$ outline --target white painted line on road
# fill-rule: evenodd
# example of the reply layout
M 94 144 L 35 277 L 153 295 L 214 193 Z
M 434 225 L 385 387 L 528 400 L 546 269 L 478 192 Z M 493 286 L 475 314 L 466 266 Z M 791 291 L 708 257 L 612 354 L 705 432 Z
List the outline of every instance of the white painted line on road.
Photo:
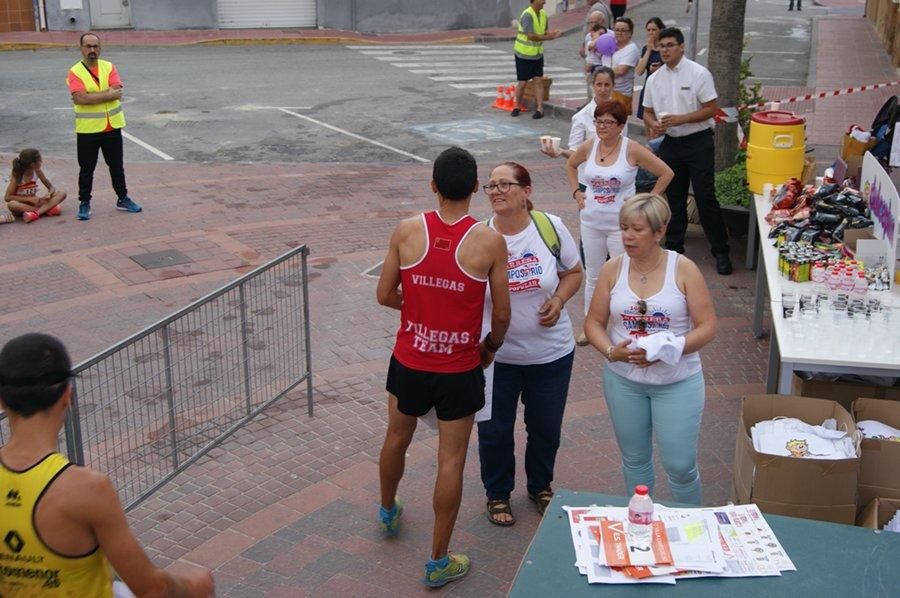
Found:
M 439 50 L 431 51 L 426 51 L 422 50 L 403 54 L 393 51 L 361 51 L 363 55 L 376 57 L 383 56 L 390 56 L 395 59 L 404 60 L 416 60 L 423 56 L 436 56 L 447 57 L 448 52 Z M 477 49 L 470 52 L 466 52 L 453 57 L 454 59 L 458 57 L 467 57 L 483 55 L 509 54 L 506 50 L 483 49 Z
M 443 67 L 453 67 L 458 68 L 462 66 L 459 61 L 447 62 L 429 62 L 405 63 L 390 63 L 394 66 L 402 68 L 420 68 Z M 508 57 L 486 59 L 482 61 L 472 61 L 465 64 L 473 67 L 504 66 L 514 65 L 514 62 Z
M 504 59 L 514 63 L 514 55 L 500 51 L 487 55 L 470 55 L 455 57 L 453 63 L 458 64 L 480 61 L 492 62 Z M 404 56 L 395 55 L 391 56 L 373 56 L 376 60 L 392 62 L 398 61 L 404 64 L 415 63 L 425 61 L 431 63 L 430 57 L 416 56 Z M 446 58 L 446 56 L 434 57 L 440 59 Z
M 562 87 L 583 86 L 587 85 L 582 74 L 577 79 L 569 80 L 562 80 L 554 79 L 551 91 Z M 487 88 L 496 89 L 497 85 L 496 83 L 486 82 L 481 83 L 468 83 L 450 84 L 450 87 L 461 89 L 475 90 L 480 88 L 487 89 Z
M 701 56 L 705 54 L 709 50 L 706 48 L 702 48 L 697 52 L 697 56 Z
M 414 69 L 408 71 L 415 74 L 428 74 L 445 75 L 457 73 L 462 74 L 494 73 L 503 74 L 507 74 L 511 73 L 515 76 L 515 70 L 513 66 L 507 63 L 501 65 L 493 66 L 474 66 L 468 69 L 446 68 L 436 68 Z M 573 69 L 566 67 L 546 67 L 543 69 L 545 73 L 570 73 Z
M 348 49 L 369 51 L 376 50 L 449 50 L 482 49 L 489 47 L 485 45 L 472 44 L 420 45 L 382 45 L 368 45 L 344 46 Z
M 175 159 L 158 149 L 135 137 L 122 129 L 122 136 L 126 138 L 161 158 L 170 161 Z
M 440 82 L 447 81 L 485 81 L 496 80 L 498 74 L 479 75 L 454 75 L 427 77 L 431 80 Z M 586 76 L 582 73 L 569 71 L 569 72 L 554 74 L 553 83 L 556 84 L 559 79 L 568 78 L 577 78 L 583 82 Z
M 765 54 L 788 55 L 805 55 L 807 52 L 787 51 L 775 51 L 753 50 L 744 50 L 743 54 Z
M 383 148 L 424 163 L 430 162 L 430 160 L 421 157 L 391 146 L 359 135 L 313 118 L 306 116 L 285 108 L 278 108 L 279 111 L 289 114 L 331 130 L 365 142 Z

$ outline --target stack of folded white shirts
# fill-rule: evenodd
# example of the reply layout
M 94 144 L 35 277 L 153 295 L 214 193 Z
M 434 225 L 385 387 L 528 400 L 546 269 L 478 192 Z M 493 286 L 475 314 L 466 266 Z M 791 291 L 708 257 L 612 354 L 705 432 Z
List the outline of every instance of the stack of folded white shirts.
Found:
M 874 420 L 865 420 L 858 423 L 857 426 L 864 438 L 900 442 L 900 430 Z
M 778 418 L 771 420 L 761 421 L 752 427 L 751 434 L 755 450 L 760 453 L 801 458 L 824 459 L 839 459 L 854 458 L 858 456 L 854 442 L 847 432 L 836 430 L 836 423 L 834 419 L 825 420 L 822 425 L 814 426 L 794 418 Z
M 895 532 L 900 532 L 900 510 L 898 510 L 892 518 L 883 528 L 885 530 Z

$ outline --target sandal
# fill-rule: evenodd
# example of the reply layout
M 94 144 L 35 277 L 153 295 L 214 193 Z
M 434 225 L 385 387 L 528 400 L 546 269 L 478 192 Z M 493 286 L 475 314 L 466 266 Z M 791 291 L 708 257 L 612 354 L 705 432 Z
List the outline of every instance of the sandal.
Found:
M 10 213 L 5 213 L 7 214 L 0 214 L 0 224 L 12 223 L 16 220 L 14 215 Z
M 512 515 L 510 504 L 508 499 L 498 499 L 496 500 L 487 500 L 487 511 L 486 515 L 489 521 L 495 525 L 507 527 L 507 526 L 511 526 L 516 522 Z M 497 519 L 496 515 L 504 514 L 509 515 L 510 519 L 505 521 L 504 520 Z
M 534 495 L 528 493 L 528 498 L 535 503 L 540 514 L 543 515 L 545 512 L 554 495 L 553 490 L 549 487 Z

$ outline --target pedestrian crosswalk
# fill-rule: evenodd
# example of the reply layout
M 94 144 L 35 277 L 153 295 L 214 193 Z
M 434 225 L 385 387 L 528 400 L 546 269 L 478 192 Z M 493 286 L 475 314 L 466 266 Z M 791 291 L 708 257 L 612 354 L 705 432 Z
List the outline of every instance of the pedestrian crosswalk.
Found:
M 453 88 L 466 91 L 480 97 L 496 97 L 498 87 L 514 84 L 516 80 L 514 56 L 511 51 L 496 49 L 481 44 L 405 45 L 351 45 L 346 47 L 361 54 L 406 70 L 417 75 L 423 75 L 434 82 L 448 85 Z M 551 97 L 581 99 L 586 98 L 586 87 L 584 74 L 576 69 L 556 66 L 545 66 L 544 75 L 552 78 Z

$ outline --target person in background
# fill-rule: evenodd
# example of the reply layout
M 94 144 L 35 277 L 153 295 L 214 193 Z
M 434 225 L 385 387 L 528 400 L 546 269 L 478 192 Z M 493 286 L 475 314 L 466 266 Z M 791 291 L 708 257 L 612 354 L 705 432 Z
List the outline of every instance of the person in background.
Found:
M 532 118 L 537 119 L 543 118 L 543 69 L 544 65 L 543 42 L 558 38 L 561 34 L 560 30 L 548 31 L 548 17 L 543 8 L 546 0 L 530 0 L 530 4 L 521 14 L 517 24 L 517 34 L 514 47 L 517 82 L 515 93 L 515 106 L 511 113 L 512 118 L 519 116 L 526 83 L 532 81 L 535 96 L 536 108 Z
M 598 103 L 612 100 L 612 95 L 615 79 L 614 73 L 609 67 L 601 66 L 594 71 L 592 78 L 593 99 L 572 117 L 568 145 L 568 149 L 562 148 L 557 152 L 547 151 L 542 146 L 542 152 L 551 157 L 557 157 L 562 156 L 568 159 L 582 143 L 589 139 L 596 139 L 596 127 L 594 123 L 594 111 Z M 584 177 L 584 162 L 577 167 L 579 187 L 583 192 L 586 188 L 587 183 Z M 586 346 L 588 342 L 582 331 L 576 340 L 577 346 Z M 585 262 L 583 244 L 579 240 L 579 251 L 583 265 Z M 588 303 L 590 299 L 585 299 L 585 307 Z M 579 217 L 585 212 L 579 210 Z M 622 134 L 626 134 L 624 127 Z
M 592 98 L 592 76 L 594 71 L 602 66 L 602 56 L 596 51 L 595 44 L 599 36 L 607 32 L 607 28 L 598 22 L 590 23 L 590 31 L 584 37 L 584 42 L 582 48 L 582 54 L 585 60 L 584 67 L 588 98 Z M 599 12 L 594 14 L 599 16 Z
M 123 84 L 116 67 L 112 63 L 100 59 L 101 43 L 98 35 L 89 32 L 82 35 L 80 39 L 81 60 L 69 69 L 67 81 L 74 107 L 79 170 L 79 201 L 78 220 L 89 220 L 92 214 L 90 206 L 92 195 L 93 177 L 100 150 L 108 166 L 113 187 L 117 197 L 116 209 L 132 213 L 139 213 L 143 209 L 128 196 L 124 170 L 122 130 L 126 125 L 121 103 Z
M 478 422 L 478 438 L 481 474 L 487 497 L 487 518 L 494 524 L 508 526 L 514 523 L 509 498 L 515 485 L 516 461 L 514 435 L 518 403 L 521 397 L 527 434 L 525 453 L 526 486 L 528 495 L 542 515 L 554 494 L 551 487 L 573 363 L 575 346 L 571 323 L 564 305 L 580 288 L 582 273 L 577 246 L 560 217 L 545 213 L 558 237 L 559 253 L 556 257 L 540 233 L 532 215 L 532 182 L 529 172 L 518 163 L 507 162 L 494 167 L 488 184 L 484 186 L 494 214 L 487 225 L 504 235 L 508 250 L 507 265 L 512 316 L 503 347 L 495 355 L 490 420 Z M 491 302 L 489 296 L 485 306 L 487 313 Z
M 395 496 L 405 468 L 406 451 L 412 441 L 418 419 L 434 408 L 438 421 L 437 473 L 433 497 L 434 523 L 430 558 L 425 565 L 424 585 L 437 588 L 464 576 L 471 568 L 468 556 L 447 551 L 462 497 L 463 473 L 475 414 L 485 405 L 485 378 L 483 370 L 502 346 L 510 318 L 507 276 L 507 248 L 502 236 L 468 215 L 471 196 L 478 188 L 476 160 L 467 152 L 455 146 L 442 152 L 434 162 L 431 186 L 437 197 L 437 209 L 401 221 L 393 231 L 376 292 L 378 303 L 400 311 L 400 324 L 387 375 L 388 425 L 379 461 L 381 505 L 379 516 L 381 529 L 386 536 L 397 535 L 403 506 Z M 490 332 L 480 342 L 485 292 L 489 284 L 493 300 Z
M 670 27 L 662 30 L 659 35 L 658 47 L 665 66 L 656 71 L 646 82 L 643 104 L 645 109 L 643 117 L 649 138 L 665 136 L 657 153 L 676 173 L 666 196 L 673 214 L 666 237 L 666 247 L 683 254 L 687 223 L 687 204 L 688 188 L 692 187 L 701 223 L 715 259 L 717 274 L 728 275 L 734 271 L 729 254 L 728 235 L 715 193 L 714 174 L 715 158 L 713 117 L 718 109 L 717 94 L 711 73 L 703 66 L 684 57 L 684 35 L 679 29 Z M 683 93 L 674 94 L 672 90 L 679 90 Z
M 588 13 L 588 19 L 593 12 L 600 12 L 603 16 L 603 22 L 604 26 L 609 27 L 614 21 L 614 16 L 608 4 L 608 0 L 587 0 L 586 4 L 589 6 Z
M 647 37 L 646 45 L 641 48 L 641 56 L 635 68 L 635 72 L 636 76 L 645 75 L 645 83 L 644 87 L 646 87 L 646 82 L 652 74 L 662 66 L 662 61 L 661 56 L 657 47 L 658 41 L 658 34 L 664 27 L 663 21 L 658 17 L 652 17 L 647 22 L 645 26 Z M 637 116 L 639 119 L 643 119 L 643 109 L 644 88 L 642 88 L 639 98 Z
M 654 193 L 663 193 L 673 177 L 671 169 L 648 149 L 622 135 L 627 118 L 623 107 L 616 100 L 597 103 L 594 113 L 594 127 L 597 134 L 584 141 L 567 160 L 567 176 L 573 198 L 580 211 L 580 234 L 584 250 L 585 272 L 584 310 L 587 314 L 601 268 L 608 256 L 615 257 L 624 251 L 618 216 L 619 211 L 626 199 L 635 194 L 635 182 L 638 169 L 643 168 L 658 177 L 653 189 Z M 577 169 L 583 162 L 585 166 L 583 177 L 588 187 L 582 190 Z
M 639 194 L 626 201 L 619 214 L 625 253 L 607 262 L 602 269 L 585 323 L 585 329 L 590 342 L 606 359 L 603 369 L 603 390 L 618 445 L 622 454 L 623 473 L 627 490 L 643 483 L 653 494 L 655 480 L 652 456 L 654 434 L 674 501 L 700 506 L 702 500 L 701 482 L 697 464 L 697 446 L 705 398 L 705 386 L 699 351 L 715 338 L 716 317 L 712 300 L 705 281 L 696 264 L 675 252 L 660 247 L 671 213 L 665 200 L 654 194 Z
M 71 361 L 67 350 L 59 340 L 49 335 L 32 333 L 12 338 L 0 351 L 0 407 L 7 414 L 10 430 L 8 440 L 0 449 L 0 483 L 5 499 L 0 504 L 0 533 L 6 540 L 0 543 L 0 596 L 72 596 L 96 598 L 111 598 L 115 595 L 110 565 L 134 594 L 141 596 L 206 598 L 214 595 L 214 582 L 208 569 L 197 567 L 189 573 L 175 574 L 156 567 L 148 558 L 130 528 L 115 489 L 106 475 L 70 463 L 58 450 L 58 440 L 73 396 Z M 123 589 L 115 591 L 119 595 L 131 595 Z
M 611 56 L 603 56 L 604 65 L 611 67 L 615 73 L 616 79 L 614 98 L 622 104 L 626 111 L 626 115 L 630 115 L 632 111 L 632 101 L 635 69 L 640 57 L 640 49 L 631 41 L 633 33 L 633 22 L 628 17 L 620 17 L 615 20 L 613 27 L 617 48 Z
M 802 0 L 796 0 L 796 4 L 797 8 L 798 11 L 802 11 Z M 793 11 L 794 9 L 794 0 L 790 0 L 789 7 L 789 11 Z
M 60 204 L 64 201 L 67 195 L 64 191 L 57 190 L 43 173 L 41 153 L 36 149 L 28 148 L 21 151 L 17 157 L 13 159 L 10 180 L 5 193 L 6 204 L 11 213 L 20 216 L 27 223 L 33 222 L 42 216 L 59 216 L 61 212 Z M 38 195 L 38 180 L 48 189 L 46 195 Z M 6 219 L 7 215 L 2 215 L 0 219 Z
M 610 8 L 613 14 L 614 19 L 619 19 L 623 16 L 627 8 L 627 0 L 609 0 Z

